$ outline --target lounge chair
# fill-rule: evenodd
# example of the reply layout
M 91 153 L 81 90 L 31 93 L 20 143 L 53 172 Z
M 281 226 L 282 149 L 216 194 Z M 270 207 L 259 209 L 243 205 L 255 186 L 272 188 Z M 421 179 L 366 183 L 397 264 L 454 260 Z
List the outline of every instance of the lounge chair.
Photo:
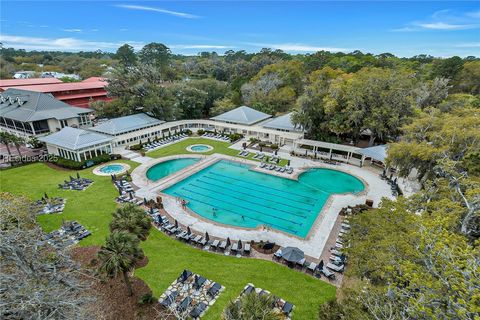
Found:
M 305 264 L 306 260 L 307 259 L 303 258 L 297 262 L 296 261 L 296 265 L 300 267 L 301 268 L 303 268 Z
M 285 302 L 282 308 L 282 312 L 286 315 L 288 316 L 292 311 L 294 306 L 293 304 L 289 302 Z
M 198 235 L 193 239 L 193 242 L 198 243 L 202 238 L 202 236 Z
M 321 270 L 321 274 L 322 272 L 326 277 L 330 279 L 334 279 L 336 278 L 335 273 L 330 271 L 324 266 Z
M 212 248 L 217 248 L 219 244 L 219 240 L 214 240 L 212 244 L 211 245 Z
M 267 164 L 263 162 L 260 164 L 260 168 L 265 168 Z
M 180 312 L 184 312 L 188 309 L 191 304 L 193 300 L 191 297 L 188 296 L 184 298 L 178 306 L 177 309 Z
M 194 284 L 193 283 L 194 288 L 198 290 L 199 289 L 205 284 L 206 280 L 207 279 L 201 276 L 197 276 L 199 277 L 196 277 Z
M 279 259 L 282 257 L 282 250 L 281 248 L 279 249 L 274 253 L 273 257 Z
M 313 273 L 314 273 L 317 267 L 317 264 L 313 262 L 310 262 L 307 267 L 307 270 L 309 270 Z
M 181 273 L 181 274 L 177 280 L 182 283 L 184 283 L 192 274 L 192 272 L 186 269 Z
M 215 298 L 218 294 L 221 288 L 221 285 L 217 284 L 219 283 L 215 283 L 208 289 L 207 294 L 213 298 Z
M 178 291 L 174 291 L 165 298 L 160 304 L 166 308 L 167 308 L 173 303 L 178 295 Z
M 344 271 L 344 265 L 342 264 L 343 265 L 338 265 L 331 263 L 327 263 L 326 267 L 337 272 L 341 272 L 340 273 Z
M 232 247 L 231 248 L 232 251 L 237 252 L 238 250 L 238 243 L 233 243 Z
M 248 294 L 254 291 L 255 289 L 255 287 L 253 285 L 249 284 L 244 288 L 244 289 L 242 293 L 243 294 Z
M 343 253 L 335 249 L 331 249 L 330 251 L 333 255 L 341 257 L 339 256 L 343 256 Z
M 286 171 L 288 174 L 292 174 L 293 172 L 293 168 L 289 167 Z
M 227 246 L 227 242 L 226 241 L 222 241 L 218 247 L 220 249 L 225 250 Z
M 244 247 L 244 253 L 246 254 L 250 254 L 251 248 L 250 243 L 246 243 Z
M 194 309 L 190 312 L 190 316 L 194 319 L 196 319 L 200 317 L 205 310 L 206 310 L 207 306 L 205 303 L 201 302 L 197 304 Z

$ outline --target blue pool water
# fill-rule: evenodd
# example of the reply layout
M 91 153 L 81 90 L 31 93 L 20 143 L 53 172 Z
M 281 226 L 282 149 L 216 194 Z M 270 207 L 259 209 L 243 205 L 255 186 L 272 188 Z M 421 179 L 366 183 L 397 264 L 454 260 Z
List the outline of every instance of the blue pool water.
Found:
M 312 169 L 300 175 L 298 181 L 279 177 L 250 170 L 248 165 L 222 160 L 163 190 L 164 193 L 187 200 L 189 208 L 205 218 L 224 224 L 249 228 L 254 228 L 260 225 L 264 225 L 304 238 L 307 234 L 329 196 L 334 193 L 356 193 L 365 190 L 362 182 L 354 176 L 336 170 L 324 169 Z
M 179 159 L 170 160 L 163 162 L 157 164 L 148 169 L 146 173 L 148 179 L 155 181 L 163 178 L 195 163 L 201 159 L 198 158 L 183 158 Z
M 109 164 L 111 165 L 107 165 L 101 168 L 100 169 L 99 171 L 103 173 L 109 174 L 113 174 L 118 173 L 124 170 L 124 166 L 123 165 L 115 164 Z
M 203 152 L 207 151 L 211 149 L 209 146 L 205 145 L 193 145 L 195 146 L 191 146 L 190 149 L 194 152 Z

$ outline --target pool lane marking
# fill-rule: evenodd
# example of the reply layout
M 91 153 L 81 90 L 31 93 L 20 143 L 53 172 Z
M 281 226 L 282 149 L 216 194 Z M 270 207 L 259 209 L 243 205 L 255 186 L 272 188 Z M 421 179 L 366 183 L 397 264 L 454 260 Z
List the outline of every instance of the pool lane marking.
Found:
M 177 192 L 172 193 L 177 196 L 181 197 L 207 205 L 208 207 L 215 208 L 219 208 L 227 212 L 228 212 L 232 213 L 236 215 L 240 215 L 252 220 L 260 222 L 268 226 L 271 226 L 277 229 L 281 229 L 286 230 L 291 233 L 297 234 L 299 232 L 296 230 L 280 226 L 270 222 L 267 222 L 263 220 L 256 218 L 251 217 L 245 214 L 242 214 L 238 213 L 226 208 L 221 208 L 220 206 L 216 207 L 215 207 L 208 203 L 204 201 L 196 199 L 193 197 L 182 194 L 180 194 Z M 213 220 L 215 219 L 212 219 L 208 218 L 208 219 Z M 228 224 L 230 223 L 225 223 Z
M 285 191 L 277 188 L 272 187 L 249 181 L 248 182 L 244 181 L 241 179 L 235 178 L 225 175 L 217 173 L 211 172 L 207 172 L 213 175 L 215 175 L 223 177 L 237 181 L 244 183 L 246 183 L 259 186 L 259 187 L 271 189 L 281 192 L 294 195 L 305 198 L 315 201 L 315 198 L 308 196 L 303 195 L 293 192 L 289 191 Z M 328 192 L 322 191 L 322 193 L 329 194 Z
M 249 211 L 253 211 L 258 213 L 262 215 L 266 215 L 271 217 L 275 219 L 282 220 L 299 226 L 303 225 L 303 223 L 299 223 L 291 220 L 280 217 L 275 216 L 271 214 L 266 213 L 253 209 L 243 206 L 236 204 L 238 203 L 233 203 L 220 199 L 215 198 L 208 195 L 202 194 L 202 193 L 191 190 L 185 187 L 182 187 L 182 189 L 192 193 L 197 194 L 202 196 L 234 206 L 235 207 L 239 207 Z
M 270 206 L 261 204 L 254 202 L 238 197 L 232 196 L 231 194 L 222 192 L 220 191 L 207 188 L 203 188 L 202 186 L 197 185 L 193 183 L 190 183 L 189 185 L 200 189 L 210 191 L 210 192 L 228 196 L 228 197 L 240 200 L 244 202 L 247 202 L 257 206 L 269 208 L 277 211 L 284 212 L 284 213 L 292 215 L 306 219 L 308 217 L 305 215 L 299 214 L 288 211 L 287 211 Z M 302 209 L 302 211 L 306 211 L 304 210 Z
M 242 194 L 252 197 L 269 201 L 272 201 L 268 198 L 266 198 L 252 195 L 251 193 L 244 192 L 234 189 L 223 186 L 202 180 L 203 179 L 199 178 L 196 180 L 199 181 L 203 183 L 233 191 Z M 300 210 L 311 210 L 307 208 L 303 208 L 296 206 L 277 201 L 274 201 L 275 203 Z M 314 207 L 314 204 L 307 203 L 295 200 L 289 198 L 285 200 L 291 201 L 298 202 L 312 208 Z M 222 180 L 220 180 L 206 176 L 202 178 L 210 179 L 214 181 L 217 181 L 222 182 Z M 282 196 L 277 195 L 273 193 L 267 193 L 270 195 L 284 199 Z M 243 188 L 249 190 L 254 190 L 239 185 L 235 185 L 236 187 Z

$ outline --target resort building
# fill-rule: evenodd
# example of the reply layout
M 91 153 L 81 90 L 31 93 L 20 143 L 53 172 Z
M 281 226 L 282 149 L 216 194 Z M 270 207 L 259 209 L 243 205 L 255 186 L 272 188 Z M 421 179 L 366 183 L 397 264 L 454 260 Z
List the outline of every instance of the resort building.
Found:
M 38 136 L 58 131 L 65 127 L 83 127 L 91 125 L 90 115 L 94 110 L 83 108 L 72 107 L 56 99 L 51 95 L 38 92 L 17 89 L 12 88 L 0 93 L 0 130 L 9 132 L 22 137 Z
M 112 137 L 88 130 L 80 129 L 69 127 L 64 127 L 59 131 L 44 137 L 40 137 L 39 140 L 46 143 L 48 152 L 50 154 L 58 156 L 78 162 L 87 160 L 103 154 L 112 154 L 112 149 L 111 142 L 113 139 Z
M 249 126 L 255 124 L 272 117 L 272 116 L 246 106 L 241 106 L 234 109 L 219 115 L 211 118 L 213 120 L 226 123 L 233 124 L 247 125 Z
M 35 84 L 12 85 L 9 87 L 14 87 L 20 89 L 44 93 L 53 95 L 55 98 L 72 106 L 88 108 L 91 102 L 98 101 L 109 101 L 113 99 L 108 96 L 105 87 L 107 83 L 103 78 L 97 77 L 92 77 L 80 82 L 64 83 L 57 79 L 53 78 L 45 78 L 46 80 L 53 81 L 57 80 L 59 82 L 45 82 L 44 84 L 34 83 Z M 18 80 L 4 80 L 7 81 L 18 81 L 35 80 L 33 79 L 22 79 Z M 6 90 L 9 86 L 2 84 L 2 88 Z
M 299 126 L 295 126 L 293 122 L 292 121 L 291 117 L 293 113 L 287 113 L 287 114 L 273 118 L 262 123 L 262 127 L 281 131 L 288 132 L 303 132 L 303 131 Z
M 48 84 L 55 84 L 62 83 L 62 81 L 58 79 L 54 78 L 22 78 L 18 79 L 4 79 L 0 80 L 0 92 L 2 92 L 9 88 L 25 86 L 43 85 Z
M 166 122 L 149 116 L 146 114 L 141 113 L 112 119 L 111 119 L 91 128 L 90 129 L 99 133 L 111 136 L 113 140 L 113 146 L 127 146 L 137 144 L 141 141 L 146 142 L 148 138 L 152 139 L 165 133 L 160 126 Z

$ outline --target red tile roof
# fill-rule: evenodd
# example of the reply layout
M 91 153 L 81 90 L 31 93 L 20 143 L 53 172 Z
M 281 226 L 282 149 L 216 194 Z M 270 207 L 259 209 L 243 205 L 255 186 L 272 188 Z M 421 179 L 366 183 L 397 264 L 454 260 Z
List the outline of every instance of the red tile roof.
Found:
M 92 89 L 103 89 L 108 83 L 104 81 L 93 81 L 89 82 L 83 82 L 61 83 L 55 84 L 33 85 L 28 85 L 15 88 L 45 93 L 52 93 L 62 91 L 70 91 Z
M 27 86 L 34 85 L 38 85 L 53 84 L 64 83 L 60 80 L 55 78 L 30 78 L 28 79 L 1 79 L 0 82 L 0 88 L 5 90 L 8 87 Z

